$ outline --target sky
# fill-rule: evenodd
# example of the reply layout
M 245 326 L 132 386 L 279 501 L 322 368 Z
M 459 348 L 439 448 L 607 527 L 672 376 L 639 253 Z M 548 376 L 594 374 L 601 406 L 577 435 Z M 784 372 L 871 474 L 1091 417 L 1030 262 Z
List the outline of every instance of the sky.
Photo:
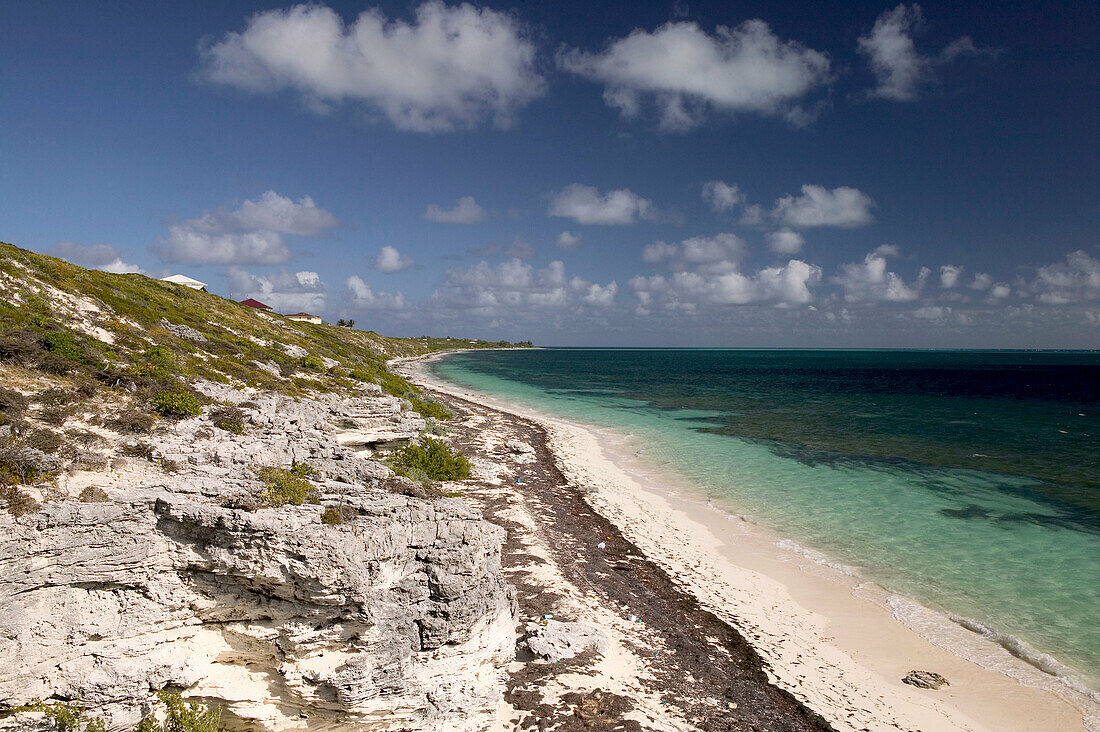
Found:
M 687 2 L 425 3 L 56 2 L 0 4 L 0 240 L 107 271 L 194 276 L 225 297 L 258 299 L 284 313 L 306 311 L 390 335 L 438 335 L 585 346 L 1100 348 L 1100 7 L 1093 3 Z

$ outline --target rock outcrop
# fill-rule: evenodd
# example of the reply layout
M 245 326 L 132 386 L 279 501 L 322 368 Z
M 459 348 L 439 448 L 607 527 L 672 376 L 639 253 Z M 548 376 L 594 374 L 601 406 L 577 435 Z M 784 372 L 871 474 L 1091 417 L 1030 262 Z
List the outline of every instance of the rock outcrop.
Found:
M 500 571 L 502 532 L 459 499 L 422 499 L 392 489 L 401 481 L 381 464 L 364 459 L 335 440 L 342 423 L 356 422 L 356 429 L 404 429 L 412 436 L 424 424 L 395 398 L 376 396 L 306 400 L 234 393 L 208 384 L 212 396 L 242 403 L 250 425 L 243 436 L 230 435 L 200 417 L 176 423 L 166 433 L 150 436 L 155 459 L 115 463 L 113 476 L 77 475 L 69 483 L 69 496 L 19 518 L 0 512 L 0 698 L 12 705 L 50 698 L 81 701 L 116 729 L 131 725 L 147 713 L 157 690 L 170 686 L 221 705 L 227 715 L 274 730 L 339 726 L 363 729 L 479 729 L 500 698 L 499 667 L 515 654 L 514 598 Z M 321 504 L 259 508 L 255 465 L 288 465 L 294 460 L 313 466 Z M 331 526 L 320 521 L 325 506 L 338 506 L 346 520 Z M 75 496 L 93 483 L 108 502 L 80 502 Z M 180 471 L 166 474 L 156 462 Z

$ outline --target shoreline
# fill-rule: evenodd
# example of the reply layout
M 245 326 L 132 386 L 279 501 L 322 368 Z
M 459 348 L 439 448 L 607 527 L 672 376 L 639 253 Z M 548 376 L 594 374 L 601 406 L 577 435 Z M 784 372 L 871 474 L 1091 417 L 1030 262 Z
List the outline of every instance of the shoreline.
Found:
M 1090 697 L 1071 688 L 1050 688 L 1059 681 L 1009 654 L 1006 649 L 956 624 L 957 641 L 977 645 L 988 658 L 1003 654 L 998 671 L 986 668 L 930 641 L 912 626 L 940 615 L 826 563 L 825 559 L 693 491 L 691 485 L 635 457 L 626 436 L 540 414 L 442 381 L 427 372 L 423 365 L 446 354 L 397 360 L 405 375 L 433 390 L 531 421 L 543 427 L 557 466 L 572 484 L 586 487 L 585 500 L 708 609 L 744 635 L 767 661 L 769 680 L 792 694 L 838 729 L 1100 730 L 1100 710 Z M 941 672 L 951 684 L 937 691 L 917 689 L 899 682 L 909 670 Z

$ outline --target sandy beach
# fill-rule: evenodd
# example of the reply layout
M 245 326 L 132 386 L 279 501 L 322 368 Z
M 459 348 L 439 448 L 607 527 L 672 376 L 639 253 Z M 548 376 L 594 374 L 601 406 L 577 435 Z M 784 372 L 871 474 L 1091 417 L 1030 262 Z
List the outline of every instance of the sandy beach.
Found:
M 1014 657 L 1000 647 L 957 625 L 954 631 L 938 615 L 839 568 L 737 514 L 731 507 L 715 505 L 676 478 L 638 459 L 628 438 L 537 414 L 443 383 L 430 375 L 422 359 L 405 361 L 395 366 L 433 392 L 503 445 L 510 425 L 525 423 L 543 434 L 555 468 L 588 505 L 704 609 L 736 631 L 759 656 L 770 687 L 780 690 L 820 717 L 803 728 L 830 727 L 841 730 L 1100 730 L 1100 710 L 1093 699 Z M 739 729 L 700 723 L 698 714 L 661 701 L 669 680 L 654 672 L 640 648 L 660 645 L 657 637 L 639 645 L 628 610 L 581 586 L 562 569 L 562 560 L 537 541 L 539 518 L 523 508 L 531 498 L 518 478 L 510 484 L 506 477 L 495 482 L 509 493 L 492 496 L 516 524 L 525 524 L 531 537 L 522 551 L 525 578 L 558 588 L 578 616 L 608 632 L 612 650 L 580 679 L 557 678 L 558 697 L 601 689 L 638 700 L 633 717 L 643 729 Z M 934 671 L 951 683 L 937 690 L 919 689 L 900 682 L 912 670 Z M 501 728 L 515 727 L 516 708 L 501 712 Z M 943 648 L 916 631 L 934 625 Z M 496 432 L 484 427 L 497 418 Z M 489 455 L 500 446 L 482 445 Z M 722 719 L 724 712 L 709 715 L 708 720 Z M 714 643 L 709 634 L 698 643 Z

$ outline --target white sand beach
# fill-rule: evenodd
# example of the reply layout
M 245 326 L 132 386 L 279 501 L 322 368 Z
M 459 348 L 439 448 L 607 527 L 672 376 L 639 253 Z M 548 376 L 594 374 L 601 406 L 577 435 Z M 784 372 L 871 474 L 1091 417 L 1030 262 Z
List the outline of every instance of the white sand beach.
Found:
M 1100 730 L 1100 707 L 1090 693 L 1076 691 L 1055 678 L 1011 656 L 1008 651 L 905 598 L 897 597 L 754 523 L 728 506 L 716 506 L 678 478 L 640 460 L 627 437 L 538 414 L 440 381 L 422 367 L 426 359 L 408 359 L 397 365 L 407 376 L 430 388 L 538 422 L 545 429 L 559 468 L 573 484 L 585 487 L 587 501 L 716 615 L 733 625 L 769 663 L 769 677 L 840 730 L 1065 730 Z M 937 672 L 951 684 L 934 691 L 901 684 L 902 676 L 915 669 Z M 936 644 L 917 631 L 925 625 L 936 627 Z

